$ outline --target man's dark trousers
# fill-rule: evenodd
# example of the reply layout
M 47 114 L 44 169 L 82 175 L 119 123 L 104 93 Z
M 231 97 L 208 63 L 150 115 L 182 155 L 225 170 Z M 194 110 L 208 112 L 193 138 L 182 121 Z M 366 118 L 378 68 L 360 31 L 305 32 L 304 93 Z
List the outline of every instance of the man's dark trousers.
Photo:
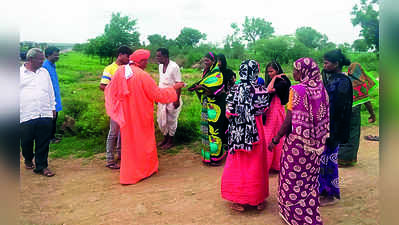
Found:
M 30 163 L 35 157 L 35 167 L 34 172 L 39 173 L 44 169 L 48 167 L 48 157 L 49 147 L 52 131 L 53 126 L 53 122 L 52 118 L 40 118 L 27 121 L 20 124 L 20 133 L 22 153 L 26 163 Z M 33 153 L 33 146 L 35 146 L 35 153 Z

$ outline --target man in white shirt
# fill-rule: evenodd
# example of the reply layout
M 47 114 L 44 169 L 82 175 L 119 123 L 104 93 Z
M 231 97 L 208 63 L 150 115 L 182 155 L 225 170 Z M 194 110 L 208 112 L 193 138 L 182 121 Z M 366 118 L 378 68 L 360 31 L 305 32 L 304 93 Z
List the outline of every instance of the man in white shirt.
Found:
M 32 48 L 27 53 L 27 62 L 20 67 L 20 133 L 22 153 L 25 160 L 25 167 L 28 169 L 34 169 L 33 172 L 49 177 L 56 175 L 48 169 L 48 158 L 49 146 L 53 127 L 52 120 L 56 113 L 55 108 L 55 97 L 51 79 L 47 70 L 41 67 L 44 60 L 44 54 L 39 48 Z M 35 153 L 33 153 L 33 146 L 35 146 Z M 31 161 L 35 158 L 35 164 Z
M 173 137 L 175 134 L 177 126 L 178 118 L 183 103 L 180 97 L 181 90 L 180 88 L 177 92 L 178 97 L 176 102 L 165 104 L 158 103 L 157 119 L 158 125 L 160 129 L 164 136 L 164 140 L 157 145 L 164 149 L 168 149 L 173 147 Z M 156 54 L 156 59 L 159 64 L 159 88 L 173 87 L 177 82 L 181 82 L 182 80 L 179 66 L 173 61 L 169 60 L 169 53 L 168 49 L 164 48 L 158 48 Z

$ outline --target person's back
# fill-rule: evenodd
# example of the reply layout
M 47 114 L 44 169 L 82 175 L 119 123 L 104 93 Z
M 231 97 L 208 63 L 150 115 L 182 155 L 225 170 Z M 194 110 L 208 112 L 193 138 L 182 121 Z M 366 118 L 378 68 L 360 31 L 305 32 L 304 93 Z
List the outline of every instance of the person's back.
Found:
M 133 64 L 120 67 L 117 71 L 113 79 L 105 91 L 106 108 L 108 115 L 119 123 L 122 134 L 123 152 L 121 157 L 120 184 L 134 184 L 158 171 L 158 164 L 157 151 L 155 141 L 155 132 L 153 116 L 154 102 L 169 103 L 177 100 L 176 89 L 181 88 L 183 84 L 176 84 L 171 88 L 159 88 L 155 82 L 148 73 L 144 71 L 151 53 L 147 50 L 140 49 L 136 51 L 130 56 Z

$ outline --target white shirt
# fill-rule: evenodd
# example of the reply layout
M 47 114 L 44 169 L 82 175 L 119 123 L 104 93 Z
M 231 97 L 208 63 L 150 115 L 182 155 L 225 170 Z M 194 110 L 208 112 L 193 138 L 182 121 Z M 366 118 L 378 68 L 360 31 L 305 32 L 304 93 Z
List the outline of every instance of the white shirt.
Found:
M 47 70 L 43 68 L 39 68 L 36 72 L 29 71 L 23 64 L 20 68 L 20 123 L 28 121 L 33 119 L 40 118 L 53 118 L 53 110 L 55 110 L 55 97 L 53 88 L 50 76 Z
M 176 84 L 174 83 L 181 82 L 181 75 L 179 66 L 173 61 L 169 60 L 169 64 L 167 66 L 165 73 L 163 73 L 163 64 L 159 64 L 159 72 L 160 76 L 159 81 L 159 87 L 162 88 L 172 87 L 172 86 Z

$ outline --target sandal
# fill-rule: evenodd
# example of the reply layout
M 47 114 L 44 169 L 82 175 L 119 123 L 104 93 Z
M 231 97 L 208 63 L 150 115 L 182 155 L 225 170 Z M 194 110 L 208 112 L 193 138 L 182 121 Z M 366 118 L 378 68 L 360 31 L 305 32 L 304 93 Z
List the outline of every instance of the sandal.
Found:
M 259 204 L 256 206 L 257 207 L 255 208 L 259 211 L 261 211 L 265 209 L 265 202 L 263 202 Z
M 210 162 L 209 165 L 215 167 L 222 165 L 221 164 L 221 162 Z
M 380 137 L 378 136 L 368 135 L 363 137 L 366 138 L 364 139 L 371 141 L 379 141 L 380 139 Z
M 120 169 L 120 166 L 114 163 L 109 163 L 111 164 L 108 164 L 105 166 L 111 169 Z
M 239 212 L 244 212 L 245 210 L 244 206 L 240 204 L 236 203 L 234 203 L 231 205 L 231 209 L 232 209 Z
M 25 164 L 25 168 L 28 169 L 34 169 L 35 167 L 33 163 L 33 162 L 28 163 L 30 162 L 26 163 Z
M 56 174 L 52 172 L 47 168 L 43 169 L 42 171 L 38 172 L 33 171 L 36 172 L 34 173 L 40 174 L 47 177 L 51 177 L 55 175 Z

